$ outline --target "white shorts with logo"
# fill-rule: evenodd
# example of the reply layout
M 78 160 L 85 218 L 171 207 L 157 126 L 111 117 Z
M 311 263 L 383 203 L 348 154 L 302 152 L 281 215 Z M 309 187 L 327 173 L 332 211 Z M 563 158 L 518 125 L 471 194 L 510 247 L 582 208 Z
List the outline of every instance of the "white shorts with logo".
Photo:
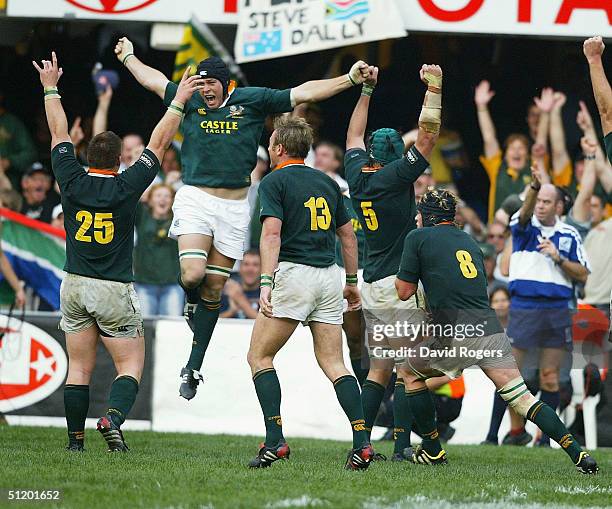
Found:
M 361 289 L 362 307 L 366 324 L 366 335 L 367 345 L 372 357 L 380 357 L 382 351 L 390 349 L 400 353 L 401 347 L 412 346 L 417 338 L 410 332 L 428 321 L 425 309 L 425 299 L 420 287 L 415 295 L 405 301 L 399 299 L 395 285 L 396 276 L 392 275 L 370 283 L 364 282 Z M 394 361 L 399 362 L 404 358 L 397 357 Z
M 230 258 L 237 260 L 242 260 L 247 244 L 248 229 L 250 221 L 250 211 L 248 200 L 230 200 L 216 197 L 194 186 L 184 185 L 177 191 L 172 209 L 174 218 L 169 233 L 169 237 L 174 238 L 188 234 L 200 234 L 209 236 L 213 238 L 213 245 L 218 252 Z
M 102 335 L 106 337 L 135 337 L 144 335 L 143 321 L 138 297 L 133 284 L 92 278 L 68 273 L 62 282 L 60 292 L 60 308 L 62 316 L 59 326 L 65 333 L 76 333 L 84 330 L 96 324 Z
M 335 264 L 325 268 L 319 268 L 291 262 L 281 261 L 278 269 L 275 273 L 271 298 L 273 317 L 288 318 L 300 321 L 306 325 L 312 321 L 339 325 L 343 324 L 343 289 L 341 275 L 341 269 Z

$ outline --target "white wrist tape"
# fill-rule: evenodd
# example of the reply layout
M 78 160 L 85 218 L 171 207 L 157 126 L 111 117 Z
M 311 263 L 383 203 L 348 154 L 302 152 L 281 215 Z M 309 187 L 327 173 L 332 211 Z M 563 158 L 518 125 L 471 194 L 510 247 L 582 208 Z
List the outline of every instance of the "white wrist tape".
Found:
M 437 134 L 440 133 L 442 105 L 442 94 L 433 92 L 428 90 L 425 95 L 425 99 L 423 105 L 419 119 L 419 127 L 429 133 Z

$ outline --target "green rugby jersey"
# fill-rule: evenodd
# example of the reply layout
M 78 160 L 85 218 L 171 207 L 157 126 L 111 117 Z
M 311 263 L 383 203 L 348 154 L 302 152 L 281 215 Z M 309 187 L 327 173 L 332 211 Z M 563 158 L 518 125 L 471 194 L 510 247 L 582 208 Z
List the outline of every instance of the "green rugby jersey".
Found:
M 350 221 L 339 186 L 334 180 L 320 171 L 306 166 L 300 161 L 275 170 L 262 180 L 259 187 L 260 209 L 260 218 L 262 222 L 267 217 L 276 217 L 282 221 L 279 261 L 287 261 L 315 267 L 328 267 L 335 263 L 336 229 Z
M 404 157 L 392 162 L 377 170 L 368 167 L 369 158 L 365 150 L 359 149 L 348 150 L 345 155 L 344 166 L 353 205 L 363 229 L 365 237 L 364 281 L 370 283 L 397 273 L 402 254 L 403 240 L 408 232 L 415 228 L 416 207 L 414 189 L 414 182 L 430 164 L 413 146 Z
M 427 296 L 427 302 L 436 323 L 461 323 L 475 325 L 482 323 L 485 336 L 503 331 L 494 311 L 490 308 L 487 293 L 487 281 L 482 251 L 472 238 L 452 224 L 442 224 L 435 226 L 416 229 L 408 233 L 404 240 L 402 257 L 397 278 L 414 284 L 421 280 Z
M 360 222 L 358 216 L 353 207 L 352 202 L 349 196 L 343 194 L 342 198 L 351 222 L 357 239 L 358 247 L 358 268 L 362 270 L 364 264 L 365 236 Z M 342 243 L 337 239 L 336 246 L 336 264 L 344 268 L 344 262 L 342 256 Z
M 185 106 L 185 116 L 182 123 L 182 130 L 184 140 L 181 151 L 183 182 L 190 185 L 218 188 L 241 188 L 250 186 L 250 175 L 257 162 L 256 152 L 263 130 L 265 119 L 269 114 L 288 112 L 292 110 L 290 90 L 279 90 L 257 87 L 237 87 L 229 96 L 221 108 L 211 110 L 207 108 L 204 99 L 196 92 Z M 168 106 L 174 98 L 178 87 L 177 83 L 169 82 L 165 92 L 164 103 Z
M 77 161 L 72 143 L 64 142 L 54 146 L 51 155 L 53 172 L 60 188 L 66 235 L 66 261 L 64 269 L 68 273 L 107 280 L 126 282 L 133 282 L 132 261 L 134 242 L 134 225 L 136 209 L 141 195 L 151 183 L 160 169 L 160 165 L 154 153 L 146 149 L 136 162 L 120 174 L 111 174 L 107 171 L 90 169 L 88 174 Z
M 605 146 L 608 159 L 611 165 L 612 163 L 612 131 L 605 136 L 604 140 L 604 144 Z

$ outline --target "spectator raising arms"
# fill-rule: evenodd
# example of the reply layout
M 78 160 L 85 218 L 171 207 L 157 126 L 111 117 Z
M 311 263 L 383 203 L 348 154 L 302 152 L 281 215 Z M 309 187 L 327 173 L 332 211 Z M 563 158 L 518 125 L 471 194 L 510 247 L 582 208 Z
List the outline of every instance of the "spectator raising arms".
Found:
M 491 89 L 488 81 L 482 81 L 475 89 L 475 100 L 479 125 L 483 139 L 483 154 L 481 161 L 489 178 L 490 186 L 488 205 L 488 222 L 492 221 L 495 210 L 499 208 L 506 197 L 511 194 L 517 194 L 521 192 L 529 175 L 529 159 L 528 155 L 529 145 L 528 139 L 524 135 L 512 134 L 507 138 L 505 145 L 505 151 L 503 155 L 497 138 L 495 126 L 489 111 L 488 105 L 495 94 Z
M 134 251 L 134 275 L 143 315 L 148 316 L 160 315 L 177 316 L 182 314 L 183 304 L 183 297 L 182 290 L 175 280 L 179 270 L 177 241 L 168 237 L 168 232 L 173 218 L 171 209 L 174 197 L 174 190 L 168 185 L 161 183 L 152 186 L 149 194 L 148 205 L 140 204 L 137 210 L 136 223 L 137 242 Z

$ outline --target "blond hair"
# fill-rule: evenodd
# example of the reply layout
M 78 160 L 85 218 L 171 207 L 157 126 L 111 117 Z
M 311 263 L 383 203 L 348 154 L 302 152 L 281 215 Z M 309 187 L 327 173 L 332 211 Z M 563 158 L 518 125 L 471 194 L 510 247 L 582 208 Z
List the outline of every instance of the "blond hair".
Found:
M 311 127 L 303 118 L 283 116 L 275 120 L 274 125 L 276 136 L 274 146 L 282 145 L 287 153 L 289 157 L 305 158 L 309 152 L 313 142 L 313 131 Z

